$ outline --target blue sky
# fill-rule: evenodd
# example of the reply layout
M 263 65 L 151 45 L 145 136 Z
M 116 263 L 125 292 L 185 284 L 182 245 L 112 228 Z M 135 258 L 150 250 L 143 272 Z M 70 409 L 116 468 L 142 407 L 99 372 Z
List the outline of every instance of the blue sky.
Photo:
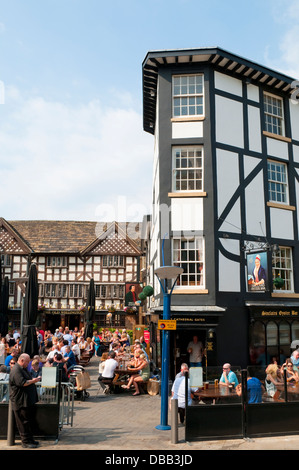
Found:
M 96 0 L 0 0 L 0 80 L 4 90 L 0 111 L 0 164 L 1 174 L 0 215 L 8 220 L 26 219 L 89 220 L 140 220 L 143 214 L 151 211 L 152 162 L 154 146 L 153 137 L 142 130 L 142 63 L 148 51 L 153 50 L 216 46 L 299 78 L 299 6 L 297 0 L 254 0 L 250 2 L 211 0 L 133 0 L 108 2 Z

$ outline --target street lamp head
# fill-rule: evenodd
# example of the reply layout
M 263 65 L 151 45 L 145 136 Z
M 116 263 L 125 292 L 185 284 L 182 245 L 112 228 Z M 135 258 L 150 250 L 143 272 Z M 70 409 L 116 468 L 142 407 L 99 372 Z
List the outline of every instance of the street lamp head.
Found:
M 157 276 L 161 279 L 175 279 L 180 275 L 183 273 L 184 269 L 180 267 L 176 266 L 163 266 L 158 268 L 154 271 Z

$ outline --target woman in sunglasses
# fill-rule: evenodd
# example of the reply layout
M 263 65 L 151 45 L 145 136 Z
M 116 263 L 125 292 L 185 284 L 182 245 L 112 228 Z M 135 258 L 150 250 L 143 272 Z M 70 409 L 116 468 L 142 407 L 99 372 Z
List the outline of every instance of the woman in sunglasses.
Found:
M 295 369 L 292 362 L 290 358 L 288 358 L 281 368 L 281 372 L 282 374 L 284 373 L 284 369 L 286 370 L 286 374 L 287 382 L 299 382 L 299 375 L 296 367 L 296 369 Z

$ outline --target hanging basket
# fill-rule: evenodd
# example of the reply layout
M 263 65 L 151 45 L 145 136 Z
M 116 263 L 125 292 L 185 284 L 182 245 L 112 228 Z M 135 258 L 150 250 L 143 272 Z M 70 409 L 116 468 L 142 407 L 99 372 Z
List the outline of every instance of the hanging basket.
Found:
M 273 280 L 273 283 L 276 288 L 282 288 L 284 285 L 284 280 L 280 277 L 279 276 Z

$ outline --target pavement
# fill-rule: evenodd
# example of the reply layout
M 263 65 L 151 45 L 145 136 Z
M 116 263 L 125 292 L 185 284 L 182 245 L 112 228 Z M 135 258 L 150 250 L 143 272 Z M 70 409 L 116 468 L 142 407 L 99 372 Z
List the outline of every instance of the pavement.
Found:
M 8 446 L 6 440 L 0 440 L 0 450 L 21 450 L 25 452 L 35 452 L 39 450 L 50 451 L 101 451 L 103 455 L 118 455 L 118 451 L 132 451 L 132 455 L 137 455 L 139 451 L 146 451 L 152 453 L 156 451 L 163 451 L 167 454 L 174 454 L 178 452 L 189 456 L 201 450 L 215 451 L 222 450 L 229 451 L 240 450 L 244 451 L 261 450 L 293 450 L 299 448 L 299 436 L 288 436 L 247 439 L 220 440 L 187 442 L 184 437 L 184 425 L 178 424 L 178 442 L 173 444 L 170 430 L 157 430 L 156 427 L 160 422 L 161 399 L 160 395 L 152 396 L 145 394 L 137 396 L 133 396 L 131 391 L 123 391 L 118 394 L 105 395 L 99 392 L 99 386 L 97 381 L 99 358 L 93 357 L 86 369 L 90 373 L 91 387 L 88 391 L 90 395 L 85 401 L 75 400 L 73 426 L 64 426 L 60 432 L 58 441 L 40 439 L 40 447 L 33 451 L 22 448 L 20 440 L 15 440 L 14 446 Z M 171 419 L 169 412 L 169 424 Z

